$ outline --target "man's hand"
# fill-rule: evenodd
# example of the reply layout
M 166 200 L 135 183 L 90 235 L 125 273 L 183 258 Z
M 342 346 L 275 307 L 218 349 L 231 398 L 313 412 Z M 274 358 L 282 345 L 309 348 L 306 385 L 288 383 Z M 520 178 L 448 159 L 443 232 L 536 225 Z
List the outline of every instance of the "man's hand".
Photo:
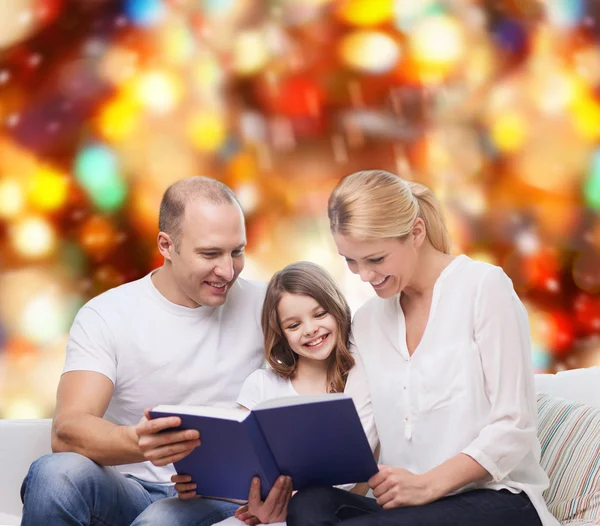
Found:
M 135 428 L 138 439 L 138 444 L 146 460 L 150 461 L 156 466 L 164 466 L 180 460 L 189 454 L 193 449 L 201 444 L 199 433 L 195 430 L 185 430 L 160 432 L 167 429 L 179 426 L 181 422 L 180 417 L 168 417 L 151 419 L 147 408 L 143 417 Z
M 266 524 L 281 522 L 286 521 L 287 507 L 292 495 L 293 484 L 290 477 L 280 476 L 275 483 L 265 501 L 261 501 L 260 492 L 260 478 L 254 478 L 252 482 L 249 494 L 248 504 L 238 509 L 235 515 L 238 519 L 243 521 L 250 526 L 253 526 L 259 523 Z
M 434 493 L 427 483 L 427 479 L 421 475 L 417 475 L 403 468 L 380 465 L 379 472 L 372 477 L 368 482 L 379 505 L 386 509 L 408 506 L 414 506 L 426 504 L 435 500 Z
M 174 487 L 178 494 L 178 498 L 181 500 L 187 500 L 192 499 L 197 497 L 196 490 L 196 484 L 192 482 L 192 479 L 190 475 L 173 475 L 170 480 L 175 483 Z

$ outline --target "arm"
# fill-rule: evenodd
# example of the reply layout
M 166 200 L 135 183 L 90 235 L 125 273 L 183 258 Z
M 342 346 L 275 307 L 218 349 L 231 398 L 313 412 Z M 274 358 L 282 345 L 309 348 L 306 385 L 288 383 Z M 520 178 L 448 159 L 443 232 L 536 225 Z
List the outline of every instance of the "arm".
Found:
M 150 421 L 145 416 L 137 426 L 117 425 L 103 418 L 112 397 L 117 374 L 117 349 L 109 326 L 101 315 L 91 307 L 85 305 L 79 312 L 71 328 L 67 345 L 65 371 L 60 380 L 57 396 L 57 403 L 52 432 L 52 447 L 55 452 L 74 452 L 82 454 L 102 465 L 116 465 L 150 460 L 157 465 L 165 465 L 188 454 L 198 443 L 198 433 L 194 431 L 185 431 L 158 433 L 162 430 L 180 425 L 180 418 L 163 418 Z
M 86 305 L 79 311 L 71 328 L 67 344 L 65 369 L 58 386 L 56 409 L 52 429 L 52 449 L 56 452 L 74 452 L 84 455 L 102 465 L 114 465 L 142 461 L 143 457 L 137 445 L 137 439 L 133 426 L 119 426 L 103 418 L 113 394 L 116 375 L 116 349 L 110 328 L 103 317 L 92 307 Z
M 526 311 L 516 294 L 509 279 L 500 268 L 491 268 L 481 283 L 475 311 L 475 341 L 478 347 L 484 376 L 486 394 L 491 406 L 487 424 L 481 430 L 477 438 L 461 452 L 476 460 L 490 475 L 494 481 L 499 482 L 509 474 L 518 465 L 531 449 L 536 439 L 536 421 L 537 415 L 528 318 Z
M 90 371 L 70 371 L 62 376 L 58 387 L 57 404 L 52 429 L 52 451 L 57 452 L 74 452 L 85 456 L 102 465 L 116 465 L 143 461 L 144 458 L 138 444 L 134 426 L 119 426 L 102 418 L 109 404 L 114 388 L 112 381 L 102 374 Z
M 356 352 L 356 348 L 351 346 L 352 354 L 355 360 L 355 365 L 349 373 L 344 393 L 352 397 L 364 430 L 377 463 L 378 462 L 380 449 L 377 431 L 375 424 L 367 378 L 363 363 L 360 355 Z M 360 483 L 355 485 L 349 484 L 335 486 L 363 496 L 368 492 L 369 488 L 368 483 Z

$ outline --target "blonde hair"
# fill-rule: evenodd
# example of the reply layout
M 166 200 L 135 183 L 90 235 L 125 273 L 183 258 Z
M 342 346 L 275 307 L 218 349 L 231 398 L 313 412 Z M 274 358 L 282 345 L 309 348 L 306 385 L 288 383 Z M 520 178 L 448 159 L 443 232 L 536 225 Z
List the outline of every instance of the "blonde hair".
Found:
M 346 300 L 337 287 L 332 277 L 321 267 L 309 262 L 299 262 L 287 266 L 270 279 L 262 311 L 261 321 L 264 337 L 266 360 L 278 375 L 286 379 L 293 377 L 297 369 L 298 356 L 290 347 L 279 322 L 277 308 L 284 292 L 311 297 L 336 320 L 338 326 L 336 346 L 329 358 L 327 377 L 328 392 L 343 392 L 348 374 L 355 362 L 349 350 L 349 345 L 351 322 L 351 311 Z
M 330 196 L 328 206 L 328 214 L 332 232 L 359 239 L 406 238 L 410 232 L 417 217 L 422 219 L 425 226 L 427 239 L 436 250 L 447 254 L 451 251 L 449 237 L 439 202 L 431 190 L 427 187 L 418 183 L 408 182 L 393 174 L 382 170 L 370 170 L 353 173 L 341 180 Z

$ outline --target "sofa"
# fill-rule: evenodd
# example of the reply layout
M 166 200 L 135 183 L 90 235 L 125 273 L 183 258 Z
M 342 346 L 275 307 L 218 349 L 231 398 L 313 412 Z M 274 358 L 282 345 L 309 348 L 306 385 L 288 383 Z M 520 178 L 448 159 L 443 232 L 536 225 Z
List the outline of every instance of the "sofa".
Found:
M 536 375 L 535 379 L 538 396 L 538 435 L 542 448 L 542 464 L 550 478 L 550 486 L 544 495 L 549 508 L 562 524 L 570 526 L 600 526 L 600 367 L 562 372 L 554 375 Z M 21 505 L 19 491 L 21 483 L 30 465 L 34 460 L 50 451 L 51 420 L 0 420 L 0 522 L 0 526 L 20 525 Z

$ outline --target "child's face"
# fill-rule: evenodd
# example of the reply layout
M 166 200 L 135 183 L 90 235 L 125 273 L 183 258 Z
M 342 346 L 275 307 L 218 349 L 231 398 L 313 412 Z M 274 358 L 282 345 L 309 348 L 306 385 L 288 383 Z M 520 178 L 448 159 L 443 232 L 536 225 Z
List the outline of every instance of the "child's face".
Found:
M 278 305 L 277 312 L 281 328 L 291 349 L 301 357 L 313 360 L 326 360 L 335 348 L 338 331 L 338 325 L 334 317 L 321 307 L 313 297 L 303 295 L 284 293 Z

